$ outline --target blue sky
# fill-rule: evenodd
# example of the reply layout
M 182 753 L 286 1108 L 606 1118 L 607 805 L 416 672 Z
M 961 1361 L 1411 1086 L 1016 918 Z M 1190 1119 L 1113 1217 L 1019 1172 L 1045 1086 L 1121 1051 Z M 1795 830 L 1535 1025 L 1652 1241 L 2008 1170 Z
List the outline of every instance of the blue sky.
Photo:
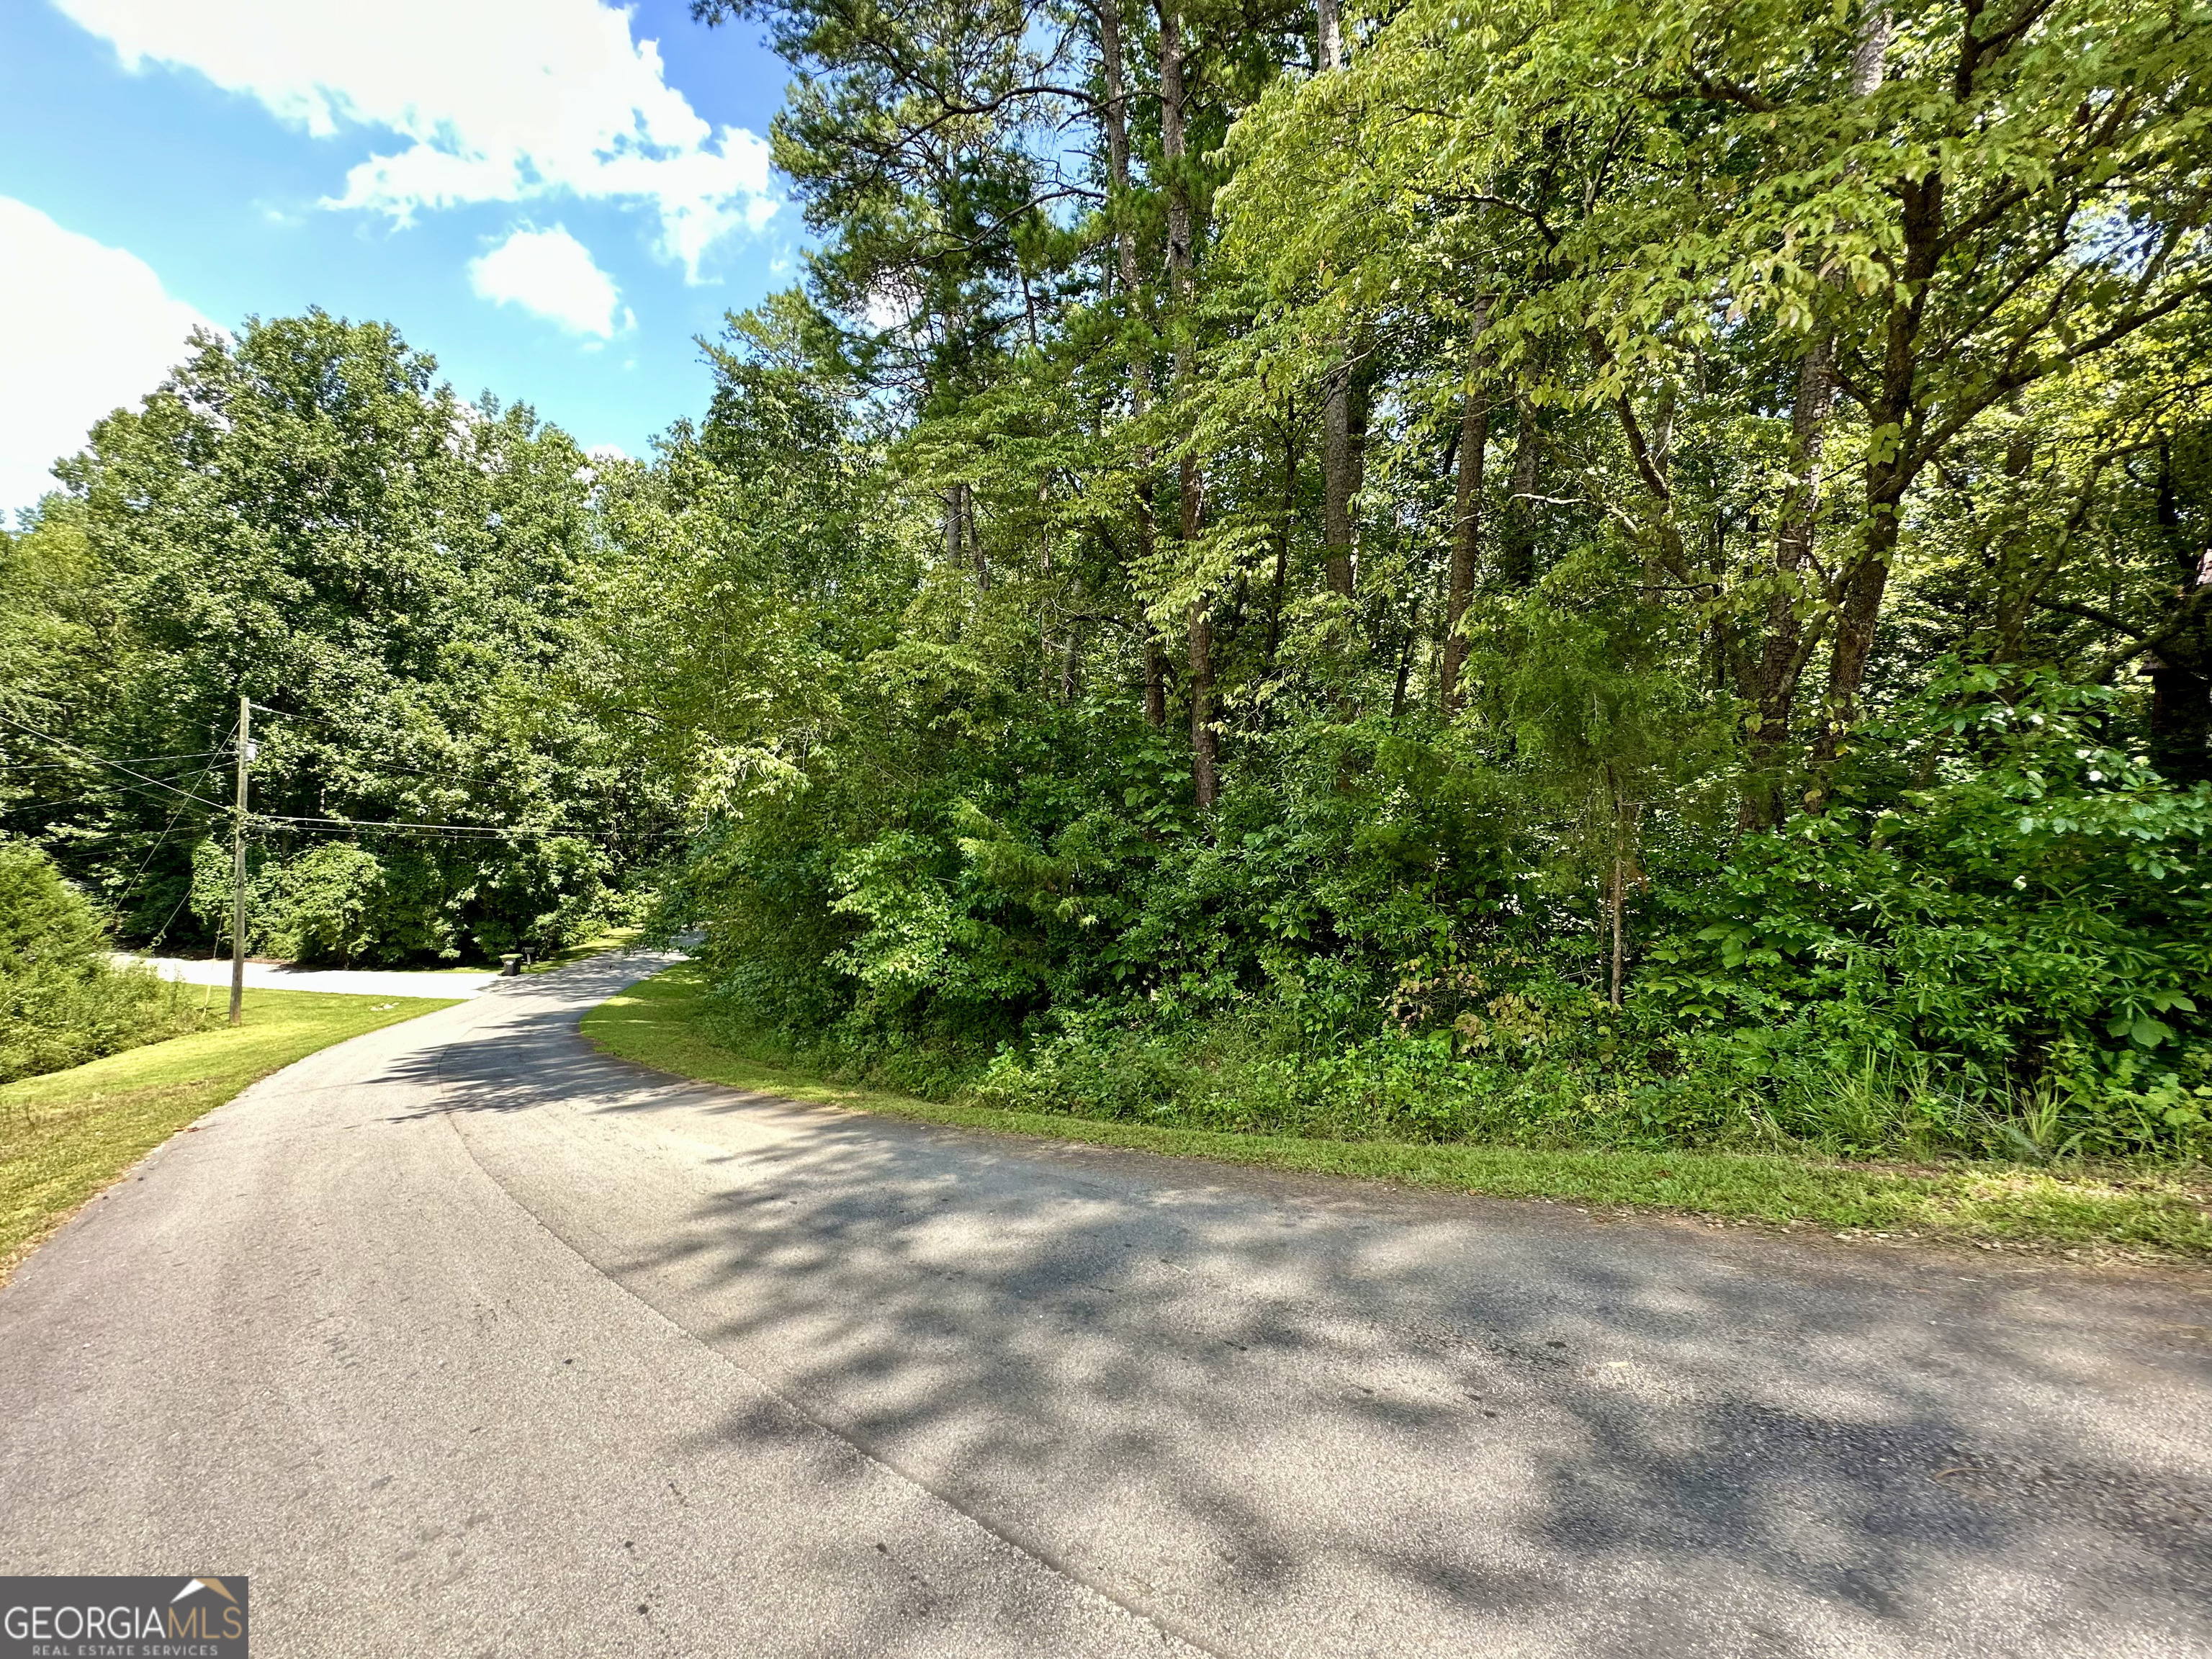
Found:
M 766 162 L 764 138 L 787 74 L 749 24 L 705 30 L 674 0 L 613 8 L 595 0 L 3 0 L 0 25 L 0 289 L 12 325 L 0 333 L 0 515 L 9 517 L 49 487 L 52 459 L 78 447 L 89 420 L 152 389 L 196 318 L 221 325 L 308 308 L 394 322 L 461 392 L 531 403 L 586 443 L 641 453 L 651 434 L 704 405 L 708 383 L 692 337 L 796 277 L 802 228 Z

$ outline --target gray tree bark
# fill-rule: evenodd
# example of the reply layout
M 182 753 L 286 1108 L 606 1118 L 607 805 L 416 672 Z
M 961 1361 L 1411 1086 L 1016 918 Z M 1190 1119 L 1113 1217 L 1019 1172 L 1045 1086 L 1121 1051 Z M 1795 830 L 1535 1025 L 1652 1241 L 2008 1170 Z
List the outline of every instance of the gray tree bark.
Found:
M 1175 353 L 1177 392 L 1185 391 L 1191 368 L 1187 311 L 1194 288 L 1194 227 L 1187 173 L 1185 50 L 1178 0 L 1159 0 L 1162 155 L 1166 176 L 1167 262 L 1176 305 L 1186 313 Z M 1187 638 L 1192 687 L 1191 726 L 1194 796 L 1200 809 L 1211 809 L 1218 797 L 1218 738 L 1213 702 L 1215 679 L 1212 655 L 1212 629 L 1208 596 L 1201 593 L 1191 602 L 1187 615 Z M 1202 479 L 1196 456 L 1186 448 L 1178 469 L 1181 533 L 1187 548 L 1197 541 L 1202 511 Z
M 1471 368 L 1470 381 L 1464 397 L 1455 492 L 1454 533 L 1448 576 L 1444 636 L 1438 672 L 1440 706 L 1448 720 L 1460 706 L 1459 681 L 1468 648 L 1461 629 L 1472 595 L 1480 553 L 1482 500 L 1491 398 L 1486 354 L 1477 352 Z M 1473 332 L 1478 339 L 1487 327 L 1491 300 L 1486 295 L 1477 301 Z

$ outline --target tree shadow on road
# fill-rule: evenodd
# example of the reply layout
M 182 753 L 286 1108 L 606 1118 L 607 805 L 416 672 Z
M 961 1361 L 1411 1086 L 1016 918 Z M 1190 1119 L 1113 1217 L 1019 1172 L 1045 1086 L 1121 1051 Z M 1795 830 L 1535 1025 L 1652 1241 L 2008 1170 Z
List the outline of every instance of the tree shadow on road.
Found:
M 686 1085 L 598 1055 L 573 1034 L 573 1011 L 520 1003 L 505 1027 L 410 1066 L 439 1068 L 445 1109 L 484 1170 L 582 1255 L 795 1409 L 1037 1555 L 1221 1653 L 1500 1652 L 1600 1655 L 2212 1651 L 2212 1492 L 2203 1474 L 2209 1357 L 2158 1334 L 2180 1299 L 2160 1285 L 1966 1267 L 1954 1257 L 1863 1255 L 1659 1222 L 1598 1226 L 1560 1206 L 1486 1203 L 1009 1140 Z M 693 1431 L 702 1449 L 768 1432 L 755 1398 Z

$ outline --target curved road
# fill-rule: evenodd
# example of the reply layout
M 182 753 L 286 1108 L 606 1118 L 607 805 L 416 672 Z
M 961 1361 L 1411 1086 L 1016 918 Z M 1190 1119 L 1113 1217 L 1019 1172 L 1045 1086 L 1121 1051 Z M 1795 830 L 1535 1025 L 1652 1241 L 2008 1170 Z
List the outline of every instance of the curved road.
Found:
M 1306 1181 L 917 1127 L 680 1084 L 595 1057 L 574 1033 L 578 1014 L 651 966 L 633 957 L 586 963 L 328 1050 L 262 1084 L 166 1146 L 33 1256 L 0 1294 L 0 1572 L 248 1572 L 264 1656 L 1346 1656 L 2212 1655 L 2212 1317 L 2201 1275 L 2091 1273 L 1989 1253 L 1923 1253 Z

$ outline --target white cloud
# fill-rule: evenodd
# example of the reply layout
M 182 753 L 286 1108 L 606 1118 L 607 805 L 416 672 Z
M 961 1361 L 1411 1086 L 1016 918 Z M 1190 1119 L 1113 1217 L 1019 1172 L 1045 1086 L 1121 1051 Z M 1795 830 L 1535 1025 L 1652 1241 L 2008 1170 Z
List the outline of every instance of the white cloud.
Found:
M 758 230 L 775 212 L 766 141 L 741 128 L 713 129 L 666 81 L 656 42 L 631 40 L 629 14 L 591 0 L 72 0 L 55 1 L 76 22 L 113 44 L 127 69 L 153 61 L 197 70 L 223 88 L 254 96 L 277 116 L 322 137 L 362 127 L 395 134 L 403 146 L 359 163 L 326 206 L 375 210 L 404 225 L 418 211 L 465 204 L 556 197 L 649 203 L 659 213 L 661 249 L 696 280 L 701 258 L 718 239 L 740 228 Z
M 92 423 L 120 405 L 137 404 L 183 358 L 187 333 L 205 320 L 191 307 L 167 295 L 156 273 L 137 256 L 66 229 L 34 207 L 0 196 L 0 512 L 9 515 L 58 486 L 47 471 L 55 458 L 78 451 Z
M 597 265 L 589 250 L 558 224 L 550 230 L 517 228 L 489 252 L 470 262 L 471 283 L 477 295 L 500 303 L 514 302 L 576 333 L 610 338 L 617 331 L 619 291 L 612 278 Z

